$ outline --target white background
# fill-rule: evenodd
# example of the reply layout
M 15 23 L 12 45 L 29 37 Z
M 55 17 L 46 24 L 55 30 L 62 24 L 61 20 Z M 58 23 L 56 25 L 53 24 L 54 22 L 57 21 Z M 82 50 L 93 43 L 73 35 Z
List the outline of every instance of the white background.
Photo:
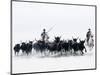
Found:
M 49 41 L 50 40 L 54 39 L 54 36 L 61 36 L 61 39 L 65 39 L 65 40 L 69 38 L 72 39 L 72 35 L 74 37 L 79 37 L 81 39 L 85 39 L 86 35 L 86 33 L 88 30 L 88 28 L 91 28 L 92 31 L 95 36 L 95 7 L 81 6 L 68 5 L 50 4 L 37 3 L 21 2 L 17 2 L 13 1 L 12 5 L 13 9 L 12 14 L 13 12 L 13 18 L 12 23 L 13 21 L 13 45 L 21 40 L 22 41 L 30 40 L 39 39 L 40 37 L 41 31 L 42 33 L 43 28 L 46 28 L 46 30 L 48 33 L 50 37 Z M 53 28 L 49 33 L 48 31 L 52 26 Z
M 1 0 L 0 3 L 0 27 L 1 25 L 0 30 L 0 75 L 8 75 L 10 70 L 9 67 L 10 69 L 10 59 L 9 61 L 10 57 L 10 0 Z M 100 67 L 99 69 L 100 63 L 100 55 L 99 46 L 98 49 L 98 53 L 97 51 L 98 55 L 98 68 L 97 70 L 87 71 L 81 71 L 67 72 L 54 73 L 50 73 L 40 74 L 43 75 L 53 75 L 51 74 L 56 75 L 62 75 L 60 74 L 67 75 L 65 74 L 75 75 L 75 74 L 79 75 L 82 74 L 80 75 L 88 74 L 95 75 L 99 75 L 100 71 L 99 73 Z M 100 0 L 41 0 L 41 1 L 56 2 L 67 3 L 82 4 L 96 4 L 98 7 L 98 12 L 99 14 L 100 12 L 100 8 L 99 10 L 100 6 L 98 1 Z M 98 27 L 99 29 L 100 21 L 99 23 L 100 15 L 98 14 Z M 99 38 L 100 38 L 100 36 L 99 34 L 97 38 Z M 100 43 L 98 41 L 98 45 L 98 47 Z M 100 31 L 98 28 L 98 32 Z M 99 39 L 97 40 L 100 41 Z

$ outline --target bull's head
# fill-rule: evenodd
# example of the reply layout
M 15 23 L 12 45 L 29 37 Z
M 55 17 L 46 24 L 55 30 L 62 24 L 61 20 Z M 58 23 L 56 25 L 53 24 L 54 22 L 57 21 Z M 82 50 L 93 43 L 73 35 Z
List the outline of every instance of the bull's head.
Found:
M 79 42 L 82 44 L 84 44 L 86 42 L 83 40 Z
M 74 38 L 73 41 L 76 42 L 77 42 L 77 38 Z

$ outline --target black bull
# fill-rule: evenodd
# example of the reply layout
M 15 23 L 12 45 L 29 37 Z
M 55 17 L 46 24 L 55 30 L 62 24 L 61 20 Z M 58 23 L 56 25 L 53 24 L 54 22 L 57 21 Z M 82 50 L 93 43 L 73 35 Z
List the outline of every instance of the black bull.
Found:
M 85 49 L 85 52 L 87 52 L 86 49 L 84 45 L 85 41 L 80 41 L 79 43 L 75 42 L 72 46 L 72 47 L 74 51 L 75 54 L 77 51 L 80 51 L 82 55 L 84 54 L 83 50 Z
M 68 40 L 68 42 L 66 41 L 52 42 L 50 42 L 46 43 L 42 41 L 38 41 L 35 43 L 34 44 L 30 43 L 26 43 L 24 42 L 20 45 L 21 44 L 16 44 L 14 48 L 15 54 L 17 52 L 18 54 L 21 49 L 22 51 L 22 52 L 27 54 L 27 55 L 32 52 L 32 49 L 33 47 L 36 52 L 41 52 L 42 53 L 46 51 L 47 50 L 49 50 L 49 52 L 62 52 L 64 49 L 65 52 L 69 51 L 74 50 L 74 54 L 75 53 L 78 51 L 80 51 L 82 55 L 83 53 L 84 55 L 83 49 L 84 51 L 84 48 L 86 53 L 86 49 L 84 45 L 85 41 L 83 40 L 82 42 L 81 39 L 79 43 L 77 42 L 73 43 L 73 40 Z
M 32 42 L 27 43 L 23 42 L 21 43 L 23 44 L 17 44 L 14 46 L 15 56 L 17 52 L 17 55 L 20 51 L 21 49 L 22 51 L 22 53 L 26 53 L 28 55 L 30 53 L 32 53 Z
M 77 42 L 75 43 L 74 44 L 72 40 L 68 40 L 68 42 L 62 41 L 61 41 L 57 43 L 53 42 L 46 43 L 40 42 L 42 43 L 35 43 L 33 47 L 34 47 L 34 48 L 38 53 L 40 50 L 41 53 L 45 51 L 45 50 L 49 50 L 49 52 L 62 52 L 64 49 L 65 53 L 67 51 L 71 51 L 73 48 L 75 54 L 78 50 L 79 52 L 80 50 L 81 54 L 84 54 L 83 49 L 84 51 L 84 48 L 86 53 L 86 49 L 84 45 L 85 41 L 80 41 L 78 44 Z

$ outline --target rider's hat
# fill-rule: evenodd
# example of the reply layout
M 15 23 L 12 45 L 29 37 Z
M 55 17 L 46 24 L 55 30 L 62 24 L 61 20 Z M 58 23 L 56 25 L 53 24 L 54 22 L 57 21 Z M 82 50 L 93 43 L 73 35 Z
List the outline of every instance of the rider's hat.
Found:
M 42 30 L 45 31 L 45 28 Z
M 87 30 L 92 30 L 90 28 Z

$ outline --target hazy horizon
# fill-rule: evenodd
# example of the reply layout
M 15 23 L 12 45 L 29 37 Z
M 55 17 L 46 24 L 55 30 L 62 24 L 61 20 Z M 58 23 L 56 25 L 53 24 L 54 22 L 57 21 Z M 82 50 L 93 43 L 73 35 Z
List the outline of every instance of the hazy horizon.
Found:
M 12 10 L 13 16 L 12 14 L 13 18 L 13 43 L 17 43 L 17 42 L 29 40 L 39 39 L 41 38 L 40 34 L 41 35 L 43 28 L 46 28 L 47 32 L 52 26 L 53 28 L 48 34 L 50 38 L 50 40 L 53 40 L 54 38 L 54 36 L 62 36 L 62 39 L 68 39 L 74 37 L 81 37 L 79 38 L 84 39 L 86 37 L 86 33 L 88 30 L 88 28 L 91 28 L 94 35 L 95 33 L 95 9 L 94 7 L 82 6 L 67 5 L 53 4 L 49 4 L 35 3 L 19 2 L 13 2 L 12 4 L 13 8 L 13 12 Z

